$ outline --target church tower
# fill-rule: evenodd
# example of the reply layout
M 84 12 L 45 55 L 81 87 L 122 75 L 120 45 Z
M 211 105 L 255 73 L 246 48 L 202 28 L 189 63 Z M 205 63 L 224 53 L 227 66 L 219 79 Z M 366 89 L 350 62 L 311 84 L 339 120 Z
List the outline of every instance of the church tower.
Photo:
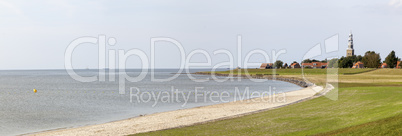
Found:
M 348 43 L 348 47 L 346 51 L 346 57 L 353 56 L 354 55 L 353 42 L 353 35 L 351 32 L 349 35 Z

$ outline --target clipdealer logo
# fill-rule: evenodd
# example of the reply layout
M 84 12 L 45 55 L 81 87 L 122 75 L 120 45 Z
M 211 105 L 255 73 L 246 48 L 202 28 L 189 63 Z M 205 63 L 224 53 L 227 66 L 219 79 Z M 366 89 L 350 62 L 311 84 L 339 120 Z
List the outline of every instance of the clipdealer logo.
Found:
M 251 56 L 256 55 L 262 55 L 266 62 L 274 62 L 278 59 L 280 55 L 286 54 L 286 49 L 276 50 L 271 50 L 271 55 L 266 51 L 259 49 L 252 50 L 246 53 L 243 60 L 242 41 L 242 36 L 238 34 L 236 48 L 237 50 L 235 54 L 226 49 L 221 49 L 213 51 L 213 54 L 208 53 L 205 49 L 199 49 L 193 50 L 187 54 L 182 44 L 176 39 L 165 37 L 156 37 L 150 39 L 150 54 L 149 56 L 143 51 L 139 49 L 132 49 L 128 50 L 120 49 L 110 49 L 106 50 L 108 46 L 116 46 L 117 40 L 113 37 L 106 38 L 106 35 L 100 35 L 97 37 L 80 37 L 72 41 L 68 46 L 65 52 L 65 68 L 69 75 L 74 79 L 81 82 L 92 82 L 96 81 L 105 82 L 115 82 L 116 77 L 118 75 L 119 94 L 125 94 L 126 82 L 138 82 L 143 80 L 150 69 L 151 78 L 151 82 L 167 82 L 176 79 L 179 75 L 185 71 L 186 75 L 194 82 L 204 82 L 212 80 L 219 82 L 224 82 L 228 80 L 235 80 L 232 78 L 217 78 L 214 74 L 217 68 L 227 67 L 234 68 L 236 63 L 240 67 L 247 73 L 249 68 L 259 67 L 261 63 L 257 63 L 250 61 Z M 163 79 L 159 79 L 155 77 L 155 58 L 159 55 L 154 53 L 159 42 L 164 42 L 173 44 L 179 52 L 180 58 L 180 66 L 178 72 L 167 78 Z M 75 48 L 84 44 L 90 44 L 97 45 L 98 49 L 98 75 L 88 77 L 79 75 L 74 71 L 72 59 L 72 55 L 75 49 Z M 337 34 L 325 40 L 325 46 L 318 44 L 309 49 L 305 54 L 302 59 L 311 59 L 315 57 L 338 58 L 337 53 L 339 49 L 338 41 L 338 34 Z M 318 93 L 322 93 L 326 90 L 334 90 L 335 88 L 336 93 L 332 93 L 324 96 L 332 100 L 337 100 L 337 94 L 338 69 L 327 68 L 327 83 L 323 91 L 321 90 L 314 90 Z M 138 57 L 141 61 L 141 73 L 137 76 L 129 76 L 126 71 L 127 59 L 131 57 Z M 204 68 L 206 67 L 211 67 L 212 69 L 210 78 L 202 79 L 197 79 L 190 74 L 189 69 L 194 68 Z M 220 62 L 212 65 L 212 55 L 226 55 L 229 59 L 228 61 Z M 205 62 L 190 62 L 191 58 L 198 54 L 203 55 L 207 61 Z M 253 79 L 250 74 L 244 74 L 247 78 L 254 82 L 263 82 L 267 80 Z M 302 67 L 302 77 L 306 83 L 311 83 L 305 76 L 304 69 Z M 230 71 L 229 75 L 241 74 L 240 70 L 234 73 L 234 71 Z M 276 80 L 276 69 L 272 69 L 273 73 L 273 80 Z M 105 74 L 109 76 L 107 81 Z M 130 88 L 130 94 L 132 94 L 132 90 Z M 107 66 L 110 70 L 106 71 Z M 241 78 L 237 78 L 237 80 L 241 80 Z
M 229 61 L 222 62 L 212 65 L 212 55 L 203 49 L 192 50 L 190 53 L 186 54 L 185 50 L 181 43 L 173 38 L 159 37 L 150 39 L 150 57 L 144 51 L 137 49 L 124 50 L 122 49 L 112 49 L 106 50 L 106 46 L 115 46 L 116 42 L 116 39 L 112 37 L 107 39 L 105 35 L 100 35 L 97 37 L 80 37 L 71 42 L 68 46 L 65 53 L 65 68 L 69 75 L 74 79 L 81 82 L 93 82 L 95 81 L 106 82 L 106 70 L 102 68 L 108 67 L 110 70 L 108 74 L 109 76 L 109 81 L 115 81 L 116 74 L 111 70 L 118 70 L 119 94 L 125 94 L 125 81 L 134 82 L 138 82 L 144 79 L 150 69 L 151 79 L 152 82 L 167 82 L 175 79 L 184 71 L 186 72 L 188 77 L 195 82 L 205 82 L 211 80 L 222 82 L 229 80 L 227 79 L 218 78 L 214 75 L 211 76 L 212 79 L 208 78 L 204 80 L 199 80 L 192 76 L 189 71 L 190 68 L 195 68 L 212 67 L 213 74 L 218 68 L 227 67 L 235 68 L 234 55 L 229 50 L 221 49 L 213 51 L 213 55 L 223 54 L 229 58 Z M 179 71 L 168 78 L 164 79 L 159 79 L 155 78 L 155 56 L 156 58 L 155 49 L 158 42 L 166 42 L 174 44 L 180 52 L 180 64 Z M 98 75 L 87 77 L 81 76 L 75 72 L 73 67 L 72 56 L 74 49 L 83 44 L 94 44 L 98 46 Z M 269 62 L 274 61 L 282 54 L 286 54 L 286 50 L 272 51 L 272 59 L 270 59 L 268 53 L 260 49 L 251 50 L 246 55 L 244 61 L 242 58 L 242 45 L 241 41 L 242 37 L 239 35 L 237 38 L 237 64 L 245 69 L 249 68 L 258 67 L 261 63 L 250 62 L 251 56 L 257 54 L 263 55 L 265 60 Z M 128 75 L 126 71 L 126 61 L 128 58 L 135 56 L 140 58 L 142 64 L 142 70 L 138 76 L 134 77 Z M 191 58 L 198 54 L 203 55 L 207 60 L 207 62 L 190 62 Z M 258 80 L 250 79 L 256 82 L 263 82 L 262 80 Z M 108 52 L 109 56 L 106 56 L 106 52 Z M 116 56 L 118 60 L 116 63 Z M 246 75 L 250 78 L 252 76 Z M 242 80 L 239 77 L 238 80 Z

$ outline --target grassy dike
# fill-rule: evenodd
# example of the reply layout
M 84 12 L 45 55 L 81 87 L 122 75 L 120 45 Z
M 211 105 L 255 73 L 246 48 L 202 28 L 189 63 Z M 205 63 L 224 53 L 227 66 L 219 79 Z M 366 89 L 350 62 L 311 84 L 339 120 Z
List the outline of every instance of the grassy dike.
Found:
M 139 134 L 137 135 L 349 135 L 402 135 L 402 69 L 380 69 L 376 70 L 368 69 L 338 69 L 339 80 L 338 91 L 338 100 L 335 101 L 322 97 L 283 107 L 246 116 L 185 127 L 152 132 Z M 326 82 L 326 69 L 305 69 L 304 77 L 313 83 L 322 84 Z M 300 69 L 280 69 L 275 72 L 280 77 L 302 78 Z M 249 74 L 273 74 L 272 70 L 262 70 L 255 69 L 248 70 Z M 246 75 L 244 70 L 239 71 L 235 71 Z M 229 73 L 229 71 L 224 71 L 223 73 Z

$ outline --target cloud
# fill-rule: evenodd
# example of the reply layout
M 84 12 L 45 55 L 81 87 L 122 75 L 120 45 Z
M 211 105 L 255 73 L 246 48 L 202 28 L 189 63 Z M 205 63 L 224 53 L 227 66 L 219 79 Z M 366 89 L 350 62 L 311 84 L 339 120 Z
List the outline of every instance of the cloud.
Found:
M 2 0 L 0 0 L 0 8 L 3 7 L 4 7 L 14 13 L 18 15 L 23 15 L 23 11 L 18 7 L 16 6 L 12 3 Z
M 64 0 L 48 0 L 47 2 L 46 0 L 46 5 L 53 10 L 62 11 L 68 16 L 71 17 L 75 14 L 77 13 L 77 6 L 76 6 L 72 4 L 68 1 Z
M 400 0 L 391 0 L 388 5 L 391 6 L 395 7 L 399 7 L 402 6 L 402 1 Z
M 63 14 L 69 17 L 73 17 L 80 16 L 85 13 L 92 12 L 102 11 L 106 9 L 104 3 L 104 1 L 91 1 L 71 0 L 56 0 L 58 1 L 52 0 L 47 0 L 45 4 L 47 6 L 48 10 L 52 10 Z

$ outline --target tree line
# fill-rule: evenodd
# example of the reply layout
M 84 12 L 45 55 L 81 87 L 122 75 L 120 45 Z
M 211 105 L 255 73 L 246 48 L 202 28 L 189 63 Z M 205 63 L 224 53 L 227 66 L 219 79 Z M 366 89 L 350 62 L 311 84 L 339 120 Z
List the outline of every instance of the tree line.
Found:
M 352 68 L 355 63 L 360 61 L 360 62 L 364 63 L 364 66 L 368 68 L 376 68 L 380 67 L 382 63 L 381 60 L 380 54 L 375 52 L 376 51 L 367 51 L 364 55 L 364 56 L 359 55 L 355 55 L 346 57 L 342 56 L 341 58 L 335 58 L 330 60 L 324 59 L 326 60 L 321 60 L 311 59 L 313 60 L 307 59 L 303 60 L 302 63 L 306 63 L 319 62 L 328 63 L 328 67 L 331 68 Z M 387 56 L 383 62 L 387 64 L 389 68 L 393 68 L 397 67 L 397 62 L 402 60 L 395 55 L 395 51 L 391 51 L 388 56 Z M 277 60 L 273 65 L 274 68 L 285 68 L 289 66 L 287 64 L 283 65 L 284 64 L 281 60 Z M 402 67 L 402 62 L 398 65 Z M 293 63 L 297 63 L 295 60 Z
M 338 58 L 332 59 L 328 62 L 328 67 L 335 68 L 349 68 L 353 67 L 354 63 L 360 61 L 365 64 L 363 65 L 368 68 L 377 68 L 381 66 L 381 59 L 380 54 L 375 52 L 376 51 L 368 51 L 363 55 L 365 56 L 358 55 L 357 57 L 356 55 L 345 57 L 344 56 L 339 59 Z M 394 68 L 397 66 L 397 62 L 402 60 L 395 55 L 395 51 L 391 51 L 389 55 L 387 56 L 383 62 L 387 64 L 389 68 Z

